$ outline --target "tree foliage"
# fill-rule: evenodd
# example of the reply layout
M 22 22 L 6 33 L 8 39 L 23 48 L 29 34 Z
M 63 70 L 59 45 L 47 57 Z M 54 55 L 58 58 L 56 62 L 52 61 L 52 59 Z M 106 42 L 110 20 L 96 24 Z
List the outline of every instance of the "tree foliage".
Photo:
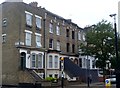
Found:
M 86 33 L 86 43 L 83 44 L 83 43 L 79 46 L 81 46 L 81 49 L 83 53 L 81 54 L 86 55 L 94 56 L 95 58 L 96 60 L 97 58 L 96 66 L 100 68 L 105 68 L 107 62 L 105 61 L 107 61 L 114 57 L 115 53 L 114 42 L 114 31 L 112 26 L 111 23 L 108 22 L 104 20 L 102 20 L 102 21 L 98 23 L 95 25 L 90 26 L 87 30 Z

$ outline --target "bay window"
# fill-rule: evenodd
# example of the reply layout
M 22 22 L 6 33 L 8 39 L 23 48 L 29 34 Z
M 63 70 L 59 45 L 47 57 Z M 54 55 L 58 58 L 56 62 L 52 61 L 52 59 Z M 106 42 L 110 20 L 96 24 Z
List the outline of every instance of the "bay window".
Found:
M 34 68 L 36 67 L 36 56 L 33 52 L 32 56 L 31 65 L 32 68 Z
M 42 54 L 38 54 L 38 68 L 43 68 L 43 55 Z
M 53 68 L 53 58 L 50 54 L 49 59 L 49 68 Z
M 54 61 L 54 68 L 58 69 L 58 63 L 59 65 L 58 61 L 59 62 L 58 56 L 55 56 Z

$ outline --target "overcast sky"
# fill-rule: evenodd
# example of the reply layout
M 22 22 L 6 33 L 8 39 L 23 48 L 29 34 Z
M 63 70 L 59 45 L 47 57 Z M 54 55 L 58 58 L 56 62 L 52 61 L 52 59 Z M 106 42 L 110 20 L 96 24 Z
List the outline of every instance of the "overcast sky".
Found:
M 26 3 L 29 3 L 33 1 L 37 1 L 38 2 L 38 6 L 41 6 L 54 13 L 60 16 L 61 16 L 66 19 L 72 19 L 72 23 L 73 22 L 77 24 L 81 27 L 83 28 L 84 27 L 87 25 L 90 25 L 95 24 L 102 20 L 103 19 L 107 20 L 111 22 L 113 22 L 113 18 L 110 18 L 109 15 L 114 13 L 118 14 L 118 3 L 120 0 L 22 0 Z M 0 3 L 4 1 L 5 0 L 0 0 Z

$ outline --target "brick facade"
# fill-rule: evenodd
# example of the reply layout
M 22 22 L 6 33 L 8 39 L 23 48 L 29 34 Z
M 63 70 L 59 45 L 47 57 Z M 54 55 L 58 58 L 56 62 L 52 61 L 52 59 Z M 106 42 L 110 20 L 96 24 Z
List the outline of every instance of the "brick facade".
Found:
M 8 25 L 3 26 L 2 29 L 2 34 L 6 34 L 5 42 L 3 42 L 2 47 L 2 72 L 3 84 L 17 84 L 21 82 L 33 82 L 34 80 L 29 76 L 33 73 L 29 73 L 29 70 L 34 70 L 39 73 L 44 73 L 43 77 L 46 77 L 50 75 L 50 74 L 54 74 L 55 77 L 55 75 L 54 73 L 58 74 L 58 79 L 60 75 L 60 71 L 59 67 L 58 69 L 51 68 L 51 69 L 46 68 L 48 67 L 50 63 L 49 59 L 49 55 L 55 56 L 55 54 L 59 58 L 63 56 L 64 57 L 69 57 L 78 60 L 78 62 L 74 61 L 79 65 L 79 64 L 78 48 L 81 41 L 83 41 L 81 37 L 81 40 L 78 40 L 78 32 L 80 32 L 82 38 L 82 35 L 83 29 L 78 26 L 78 25 L 74 23 L 69 20 L 63 18 L 46 10 L 45 8 L 37 7 L 36 8 L 37 4 L 33 6 L 29 4 L 26 4 L 22 2 L 14 2 L 8 3 L 10 2 L 5 2 L 1 4 L 2 6 L 2 13 L 3 19 L 6 18 L 7 24 Z M 42 56 L 43 68 L 31 68 L 31 60 L 32 56 L 31 56 L 34 52 L 37 56 L 39 53 L 43 55 Z M 30 26 L 26 25 L 26 11 L 32 14 L 32 26 Z M 31 32 L 31 46 L 27 46 L 25 45 L 26 43 L 25 36 L 26 38 L 26 30 Z M 23 53 L 25 54 L 25 63 L 29 65 L 28 66 L 25 70 L 22 69 L 21 71 L 21 57 L 24 60 L 23 56 L 20 56 L 24 54 Z M 36 34 L 40 34 L 41 36 L 41 43 L 42 47 L 38 48 L 37 46 L 36 48 Z M 39 29 L 36 28 L 36 15 L 41 17 L 41 28 Z M 49 30 L 49 24 L 52 23 L 53 25 L 53 33 L 50 33 Z M 53 41 L 53 47 L 51 50 L 49 47 L 49 40 L 52 39 Z M 59 26 L 60 30 L 60 35 L 57 35 L 56 32 L 56 26 Z M 60 50 L 57 50 L 57 41 L 61 42 L 60 43 Z M 66 37 L 66 32 L 67 28 L 69 31 L 69 37 Z M 67 53 L 67 43 L 69 43 L 69 50 Z M 56 62 L 57 63 L 59 63 L 60 60 L 58 58 L 58 62 Z M 72 39 L 73 34 L 74 34 L 74 38 Z M 74 46 L 74 51 L 73 49 Z M 52 64 L 55 64 L 55 62 L 54 63 Z M 46 17 L 45 15 L 46 13 Z M 27 76 L 28 74 L 28 78 Z

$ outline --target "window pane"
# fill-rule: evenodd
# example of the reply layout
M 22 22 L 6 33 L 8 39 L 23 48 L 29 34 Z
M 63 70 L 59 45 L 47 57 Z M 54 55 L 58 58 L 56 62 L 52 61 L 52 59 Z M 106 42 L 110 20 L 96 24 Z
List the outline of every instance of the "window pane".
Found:
M 58 68 L 58 56 L 55 56 L 54 62 L 55 60 L 54 64 L 55 66 L 53 67 Z
M 52 68 L 53 67 L 52 60 L 52 56 L 49 56 L 49 68 Z
M 85 41 L 85 35 L 83 33 L 82 39 L 83 37 L 83 41 Z
M 75 37 L 75 33 L 76 32 L 72 31 L 72 39 L 76 38 Z
M 92 63 L 92 68 L 95 68 L 95 60 L 93 60 Z
M 69 50 L 70 44 L 68 42 L 66 45 L 67 52 L 69 52 Z
M 26 13 L 26 21 L 27 25 L 30 25 L 31 27 L 32 23 L 32 16 L 30 14 Z
M 53 33 L 53 24 L 51 22 L 49 25 L 49 32 L 52 33 Z
M 36 26 L 39 28 L 41 28 L 41 19 L 37 17 L 36 18 Z
M 36 67 L 36 58 L 35 54 L 32 54 L 32 67 Z
M 6 34 L 2 34 L 2 43 L 6 42 Z
M 60 50 L 60 41 L 57 41 L 57 50 Z
M 41 36 L 36 35 L 36 47 L 41 47 Z
M 51 74 L 49 74 L 49 77 L 53 77 L 53 75 Z
M 58 26 L 56 26 L 56 34 L 59 35 L 60 35 L 60 27 Z
M 55 78 L 58 78 L 58 74 L 55 74 Z
M 81 36 L 79 31 L 78 34 L 78 40 L 81 40 Z
M 84 69 L 86 66 L 86 58 L 84 58 L 83 63 Z
M 66 29 L 66 37 L 69 37 L 69 29 Z
M 26 45 L 31 46 L 31 34 L 26 32 Z
M 43 55 L 42 54 L 38 54 L 38 68 L 43 68 Z
M 75 51 L 75 46 L 76 45 L 72 44 L 72 53 L 76 52 Z
M 79 58 L 79 66 L 82 67 L 82 58 Z
M 53 39 L 50 39 L 49 42 L 49 48 L 53 48 Z

